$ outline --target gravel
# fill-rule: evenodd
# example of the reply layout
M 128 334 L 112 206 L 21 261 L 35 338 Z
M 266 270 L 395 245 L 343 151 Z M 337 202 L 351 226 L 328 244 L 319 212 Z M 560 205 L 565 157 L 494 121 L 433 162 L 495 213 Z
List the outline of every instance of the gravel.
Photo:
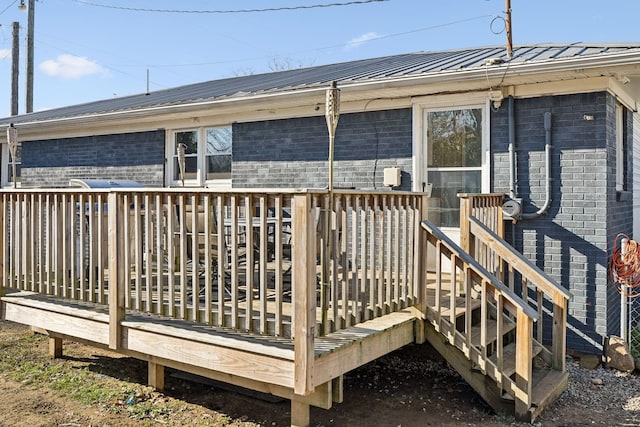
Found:
M 566 367 L 570 375 L 567 390 L 541 415 L 541 420 L 534 424 L 539 426 L 556 425 L 575 425 L 640 426 L 640 376 L 638 372 L 630 373 L 625 373 L 602 366 L 596 369 L 587 369 L 580 367 L 578 361 L 569 356 Z M 576 419 L 574 424 L 565 422 L 557 424 L 555 422 L 567 419 L 567 410 L 574 414 Z
M 459 375 L 429 346 L 409 346 L 377 360 L 348 374 L 345 380 L 346 389 L 357 389 L 352 399 L 345 399 L 345 406 L 354 399 L 367 398 L 371 401 L 396 402 L 395 406 L 409 409 L 414 408 L 426 414 L 422 424 L 413 424 L 405 419 L 403 425 L 439 425 L 444 426 L 457 425 L 493 427 L 505 426 L 514 427 L 523 427 L 532 425 L 516 421 L 512 416 L 494 413 Z M 579 359 L 568 356 L 566 366 L 569 376 L 568 388 L 557 400 L 546 408 L 533 423 L 534 427 L 640 426 L 640 372 L 626 373 L 600 366 L 594 370 L 580 367 Z M 371 396 L 367 396 L 367 391 L 371 392 Z

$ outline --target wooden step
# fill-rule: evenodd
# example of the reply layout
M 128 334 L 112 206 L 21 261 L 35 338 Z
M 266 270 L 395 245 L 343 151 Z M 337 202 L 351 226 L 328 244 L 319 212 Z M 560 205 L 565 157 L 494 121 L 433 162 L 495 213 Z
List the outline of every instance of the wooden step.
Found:
M 503 374 L 509 376 L 513 375 L 515 373 L 516 355 L 516 347 L 515 343 L 511 343 L 503 348 Z M 542 346 L 535 343 L 534 342 L 532 350 L 532 358 L 536 357 L 542 350 Z M 488 358 L 493 363 L 497 365 L 497 352 Z
M 532 406 L 540 407 L 541 408 L 555 401 L 560 395 L 567 388 L 568 384 L 569 373 L 565 371 L 560 371 L 549 368 L 534 368 L 532 374 L 533 379 L 532 394 Z
M 493 343 L 497 340 L 497 328 L 498 324 L 497 320 L 492 319 L 488 319 L 486 322 L 487 345 Z M 481 333 L 482 331 L 481 324 L 471 327 L 471 341 L 472 345 L 477 346 L 481 346 Z M 511 331 L 515 329 L 516 324 L 512 320 L 505 316 L 503 322 L 503 335 L 505 335 Z
M 443 317 L 449 317 L 451 312 L 450 307 L 450 292 L 442 290 L 440 297 L 440 304 L 441 308 L 440 315 Z M 457 318 L 465 314 L 467 310 L 465 305 L 466 301 L 465 296 L 455 297 L 455 317 Z M 428 310 L 434 314 L 438 314 L 434 307 L 436 306 L 435 301 L 435 290 L 431 289 L 427 289 L 427 302 Z M 479 308 L 481 305 L 481 301 L 477 299 L 471 299 L 471 308 L 472 311 Z

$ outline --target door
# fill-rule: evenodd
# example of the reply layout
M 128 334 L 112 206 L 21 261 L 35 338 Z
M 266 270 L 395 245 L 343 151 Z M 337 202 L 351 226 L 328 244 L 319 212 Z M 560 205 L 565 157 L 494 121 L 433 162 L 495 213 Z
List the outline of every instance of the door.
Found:
M 459 220 L 460 206 L 459 193 L 481 193 L 488 190 L 487 154 L 488 150 L 488 125 L 484 105 L 441 108 L 437 109 L 425 109 L 423 115 L 423 158 L 424 170 L 421 175 L 431 187 L 431 197 L 428 215 L 428 219 L 440 228 L 458 244 L 460 240 L 460 225 Z

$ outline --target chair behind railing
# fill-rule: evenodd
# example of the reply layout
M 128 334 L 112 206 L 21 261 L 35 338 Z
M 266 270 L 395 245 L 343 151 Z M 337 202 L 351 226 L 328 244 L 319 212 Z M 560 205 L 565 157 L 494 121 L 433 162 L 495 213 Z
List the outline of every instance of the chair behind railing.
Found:
M 418 304 L 420 299 L 421 267 L 420 222 L 426 214 L 426 196 L 421 193 L 365 193 L 354 191 L 342 190 L 333 193 L 333 203 L 329 203 L 331 194 L 318 194 L 314 196 L 318 237 L 318 260 L 319 272 L 318 285 L 321 295 L 319 303 L 321 334 L 340 329 Z M 327 215 L 330 206 L 334 207 L 331 215 Z
M 309 304 L 308 320 L 318 334 L 325 334 L 409 307 L 419 305 L 422 264 L 419 225 L 426 214 L 426 197 L 422 193 L 337 191 L 333 195 L 333 209 L 328 226 L 319 216 L 329 208 L 329 192 L 325 190 L 266 190 L 214 191 L 196 188 L 76 189 L 11 189 L 2 193 L 0 212 L 2 248 L 2 287 L 30 291 L 89 303 L 110 304 L 116 286 L 120 317 L 125 309 L 279 337 L 292 337 L 293 300 L 305 299 Z M 296 222 L 307 224 L 311 229 L 296 233 Z M 295 203 L 303 203 L 305 208 L 297 211 Z M 331 249 L 326 250 L 329 234 Z M 296 279 L 306 282 L 296 286 Z
M 107 217 L 107 194 L 103 191 L 84 191 L 80 193 L 65 190 L 40 192 L 32 191 L 20 191 L 4 192 L 1 197 L 0 220 L 2 227 L 0 234 L 2 253 L 2 287 L 31 291 L 49 295 L 89 302 L 105 303 L 107 278 L 104 273 L 109 261 L 104 243 L 107 239 L 106 221 Z

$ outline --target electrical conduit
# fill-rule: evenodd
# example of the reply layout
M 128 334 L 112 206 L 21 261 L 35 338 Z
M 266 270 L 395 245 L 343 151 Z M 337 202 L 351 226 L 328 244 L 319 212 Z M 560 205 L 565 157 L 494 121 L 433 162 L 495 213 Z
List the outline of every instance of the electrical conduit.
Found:
M 524 213 L 520 215 L 520 218 L 526 220 L 535 219 L 547 213 L 551 203 L 551 147 L 552 149 L 551 140 L 551 113 L 547 111 L 544 115 L 545 141 L 545 182 L 546 180 L 545 200 L 544 204 L 539 210 L 534 213 Z

